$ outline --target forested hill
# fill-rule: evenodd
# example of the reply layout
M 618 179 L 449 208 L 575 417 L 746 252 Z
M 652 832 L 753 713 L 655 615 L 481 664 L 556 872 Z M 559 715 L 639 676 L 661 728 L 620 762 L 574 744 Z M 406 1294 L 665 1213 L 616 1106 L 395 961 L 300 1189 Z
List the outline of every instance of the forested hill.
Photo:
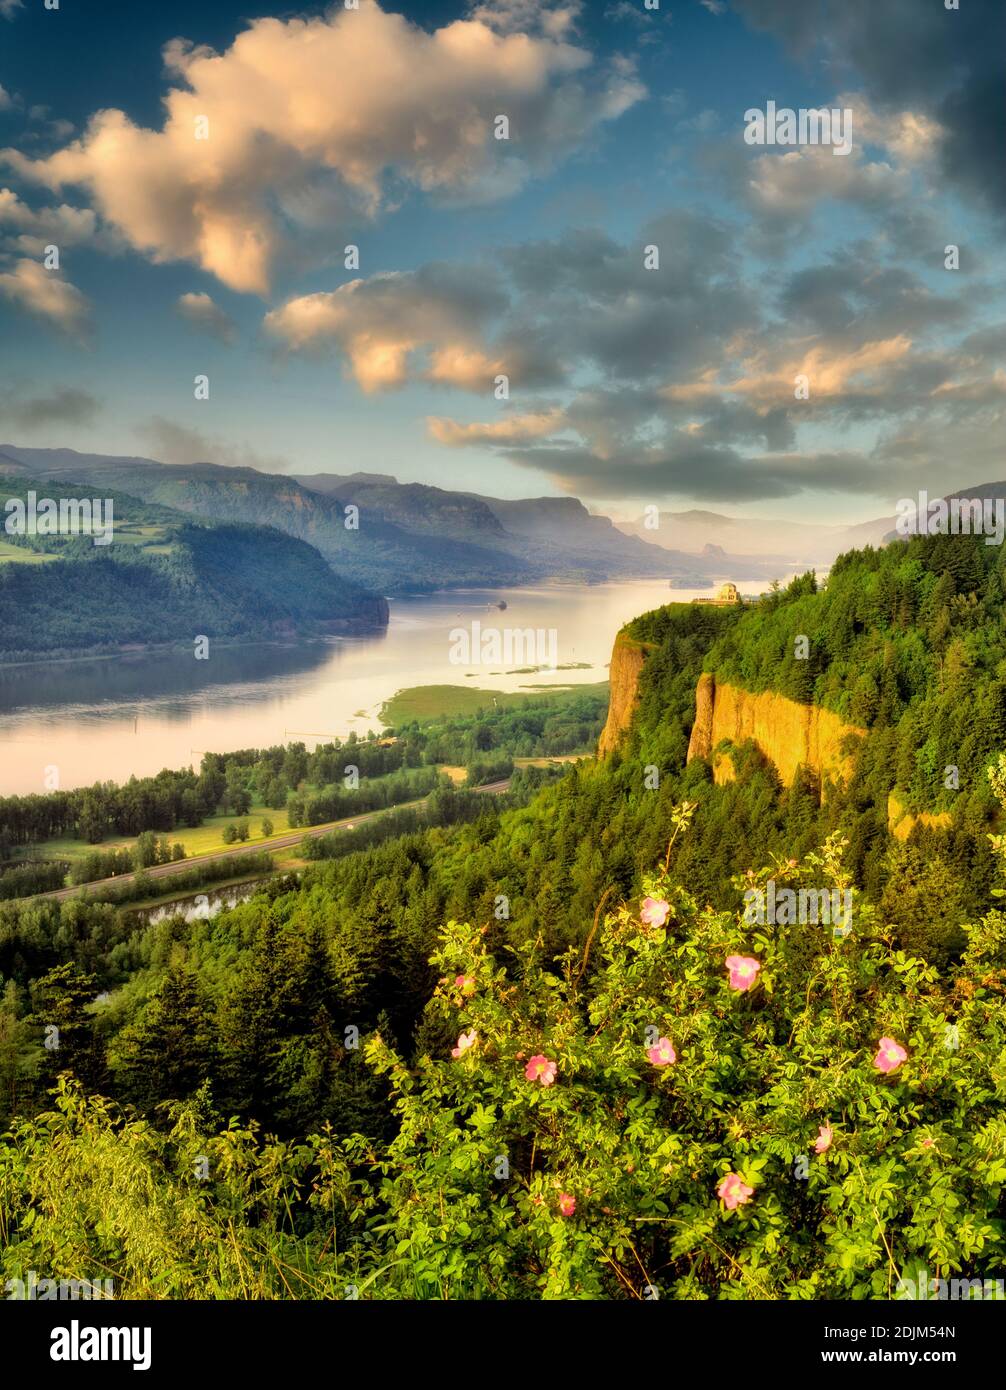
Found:
M 143 504 L 122 493 L 102 493 L 114 502 L 115 535 L 110 545 L 94 545 L 92 536 L 0 536 L 0 661 L 30 660 L 83 651 L 110 651 L 128 646 L 192 641 L 198 636 L 232 639 L 367 631 L 387 624 L 387 601 L 336 574 L 312 546 L 264 526 L 195 524 L 169 509 Z M 23 497 L 31 487 L 42 497 L 60 495 L 51 482 L 35 483 L 6 479 L 6 495 Z
M 1002 826 L 989 770 L 1006 746 L 1006 624 L 1002 550 L 968 536 L 930 536 L 840 556 L 823 586 L 809 573 L 751 607 L 718 610 L 673 604 L 631 622 L 622 639 L 647 649 L 633 697 L 635 715 L 611 766 L 657 767 L 676 792 L 700 803 L 692 833 L 672 858 L 682 873 L 715 901 L 729 900 L 731 874 L 771 852 L 805 853 L 837 830 L 847 841 L 846 859 L 855 883 L 876 902 L 899 939 L 930 959 L 943 960 L 960 942 L 961 925 L 990 906 L 995 870 L 988 836 Z M 778 751 L 755 739 L 729 749 L 729 776 L 712 786 L 714 757 L 684 762 L 696 711 L 696 689 L 701 672 L 710 672 L 717 686 L 748 693 L 747 707 L 780 695 L 800 706 L 818 705 L 866 733 L 848 741 L 850 775 L 822 801 L 821 776 L 807 765 L 785 780 L 777 772 Z
M 773 690 L 798 702 L 822 704 L 846 722 L 870 730 L 865 755 L 914 810 L 960 811 L 962 803 L 974 803 L 979 820 L 993 801 L 984 770 L 1006 743 L 1006 617 L 1003 549 L 971 536 L 930 536 L 839 556 L 823 588 L 808 574 L 745 613 L 712 644 L 703 664 L 706 670 L 749 691 Z

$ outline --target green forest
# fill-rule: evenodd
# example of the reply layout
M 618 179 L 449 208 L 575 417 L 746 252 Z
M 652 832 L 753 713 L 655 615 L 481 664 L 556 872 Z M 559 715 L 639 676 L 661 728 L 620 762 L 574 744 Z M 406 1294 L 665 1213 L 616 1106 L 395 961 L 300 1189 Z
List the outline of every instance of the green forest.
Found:
M 116 527 L 111 545 L 96 545 L 90 535 L 4 536 L 6 555 L 0 555 L 0 663 L 115 650 L 130 646 L 185 642 L 191 648 L 198 636 L 230 640 L 365 630 L 387 623 L 386 601 L 335 573 L 313 546 L 265 526 L 198 523 L 166 508 L 144 504 L 125 494 L 110 492 Z M 81 484 L 37 483 L 17 479 L 6 482 L 10 497 L 64 495 Z M 17 563 L 18 557 L 47 557 L 48 563 Z
M 251 899 L 206 921 L 147 921 L 110 903 L 0 902 L 0 1255 L 5 1278 L 36 1270 L 115 1279 L 117 1298 L 601 1299 L 886 1299 L 923 1264 L 937 1275 L 975 1278 L 1006 1258 L 1006 934 L 1004 856 L 1006 624 L 1000 552 L 960 537 L 929 538 L 843 555 L 823 585 L 807 574 L 756 605 L 721 610 L 676 603 L 636 619 L 625 634 L 646 650 L 632 728 L 606 759 L 520 773 L 504 799 L 444 790 L 441 815 L 407 814 L 367 841 L 321 847 L 298 878 L 276 877 Z M 864 730 L 850 781 L 827 796 L 802 768 L 787 787 L 753 742 L 733 751 L 736 779 L 719 787 L 706 760 L 685 761 L 700 673 L 827 707 Z M 303 786 L 338 784 L 347 748 L 259 750 L 209 763 L 184 786 L 164 777 L 160 810 L 138 809 L 147 787 L 70 794 L 48 823 L 39 797 L 0 807 L 12 843 L 32 843 L 46 824 L 87 828 L 182 816 L 249 788 L 311 806 Z M 441 762 L 503 761 L 595 737 L 599 710 L 506 710 L 396 730 L 397 742 L 355 745 L 352 762 L 394 777 Z M 751 922 L 743 895 L 769 882 L 851 895 L 851 931 L 798 921 Z M 888 833 L 887 798 L 894 790 L 916 809 L 950 811 L 946 828 L 917 826 L 903 843 Z

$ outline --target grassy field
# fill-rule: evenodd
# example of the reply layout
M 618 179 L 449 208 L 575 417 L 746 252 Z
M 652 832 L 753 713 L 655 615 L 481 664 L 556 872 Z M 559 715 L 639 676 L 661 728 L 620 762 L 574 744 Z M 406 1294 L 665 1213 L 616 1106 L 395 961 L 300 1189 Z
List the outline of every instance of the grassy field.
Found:
M 245 844 L 268 849 L 269 841 L 262 838 L 261 823 L 265 817 L 273 822 L 273 839 L 290 831 L 286 809 L 274 810 L 254 803 L 251 811 L 243 817 L 228 814 L 212 817 L 196 828 L 176 827 L 173 831 L 156 833 L 166 836 L 172 844 L 179 842 L 184 846 L 187 858 L 220 852 L 235 846 L 225 844 L 222 835 L 224 826 L 243 820 L 248 821 L 250 833 Z M 48 841 L 45 845 L 46 856 L 59 859 L 77 860 L 94 850 L 106 851 L 115 848 L 132 848 L 136 837 L 114 837 L 95 846 L 73 838 Z
M 606 682 L 558 687 L 538 687 L 532 693 L 496 691 L 450 685 L 434 685 L 411 687 L 399 691 L 383 705 L 379 716 L 384 726 L 397 727 L 415 720 L 421 723 L 433 722 L 442 717 L 474 714 L 480 709 L 519 705 L 531 699 L 547 703 L 567 699 L 571 693 L 606 695 L 609 686 Z
M 0 563 L 44 564 L 55 560 L 59 557 L 52 554 L 40 553 L 0 540 Z
M 168 528 L 161 525 L 136 523 L 128 521 L 122 521 L 115 524 L 115 542 L 133 545 L 152 555 L 170 555 L 176 548 L 170 540 Z

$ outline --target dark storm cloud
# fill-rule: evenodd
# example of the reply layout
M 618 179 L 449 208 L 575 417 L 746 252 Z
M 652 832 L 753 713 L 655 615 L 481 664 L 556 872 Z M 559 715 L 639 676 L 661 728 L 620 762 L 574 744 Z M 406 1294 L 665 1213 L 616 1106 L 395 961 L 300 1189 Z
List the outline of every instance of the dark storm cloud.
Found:
M 932 328 L 943 328 L 965 322 L 974 308 L 960 292 L 953 298 L 932 293 L 922 280 L 906 268 L 881 262 L 862 244 L 836 254 L 826 262 L 793 273 L 783 287 L 778 304 L 795 331 L 807 328 L 839 338 L 852 333 L 858 341 L 901 333 L 918 334 Z
M 505 451 L 513 462 L 545 473 L 564 490 L 598 496 L 661 497 L 678 494 L 709 502 L 741 502 L 788 497 L 805 490 L 831 489 L 839 493 L 854 487 L 877 496 L 885 495 L 891 484 L 890 468 L 886 473 L 868 457 L 857 452 L 779 453 L 748 457 L 732 449 L 679 438 L 662 447 L 621 451 L 616 456 L 604 458 L 577 446 L 535 447 Z
M 759 319 L 756 293 L 741 281 L 733 232 L 719 220 L 691 211 L 677 210 L 644 226 L 634 244 L 622 245 L 597 232 L 573 231 L 554 241 L 527 244 L 505 250 L 502 258 L 514 285 L 522 295 L 520 313 L 537 324 L 538 345 L 557 360 L 589 362 L 614 380 L 643 382 L 686 372 L 721 357 L 724 343 L 739 330 L 753 328 Z M 645 248 L 657 247 L 660 268 L 646 269 Z
M 965 353 L 995 359 L 1006 357 L 1006 323 L 998 323 L 975 331 L 962 341 L 961 350 Z
M 9 388 L 0 397 L 0 422 L 16 428 L 30 431 L 56 424 L 86 424 L 93 420 L 101 408 L 99 401 L 88 393 L 74 388 L 60 388 L 45 396 L 21 396 Z
M 754 29 L 774 33 L 794 55 L 810 60 L 819 51 L 833 70 L 834 83 L 840 87 L 849 79 L 861 85 L 875 107 L 889 109 L 909 105 L 935 118 L 945 130 L 937 152 L 940 171 L 949 184 L 1001 211 L 1006 211 L 1006 179 L 1003 174 L 1003 148 L 1006 131 L 1006 103 L 1003 96 L 1002 64 L 1006 43 L 1006 7 L 1001 0 L 963 0 L 959 10 L 948 10 L 937 0 L 890 0 L 849 3 L 844 0 L 733 0 L 733 7 Z

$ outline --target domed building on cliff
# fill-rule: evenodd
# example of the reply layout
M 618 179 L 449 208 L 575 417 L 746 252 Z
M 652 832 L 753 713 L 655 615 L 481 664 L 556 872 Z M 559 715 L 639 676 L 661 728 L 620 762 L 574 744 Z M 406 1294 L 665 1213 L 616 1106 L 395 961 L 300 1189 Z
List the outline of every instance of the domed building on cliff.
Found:
M 694 604 L 733 605 L 742 603 L 742 599 L 735 584 L 731 582 L 726 582 L 720 588 L 716 598 L 698 598 L 691 600 Z

